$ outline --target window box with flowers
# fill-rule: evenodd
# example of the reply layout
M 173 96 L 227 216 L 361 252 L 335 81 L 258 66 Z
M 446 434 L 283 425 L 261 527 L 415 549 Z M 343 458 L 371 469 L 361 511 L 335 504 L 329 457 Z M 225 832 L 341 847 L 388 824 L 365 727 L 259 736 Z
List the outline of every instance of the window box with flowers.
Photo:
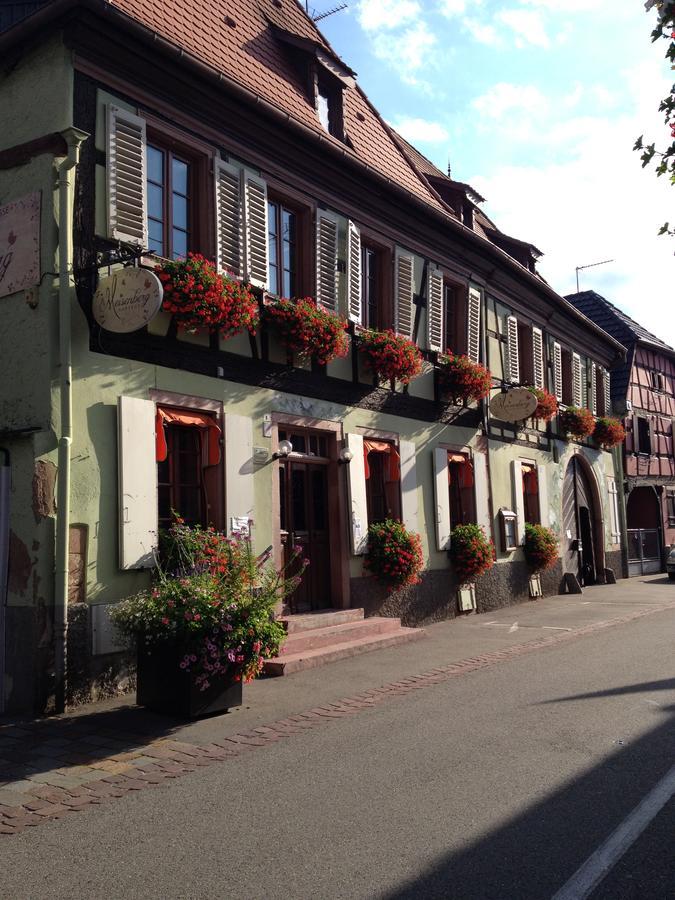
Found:
M 567 438 L 571 437 L 582 441 L 593 433 L 595 426 L 595 420 L 590 410 L 586 408 L 569 407 L 560 414 L 559 420 L 561 433 Z
M 488 369 L 481 364 L 473 362 L 468 356 L 450 353 L 438 355 L 438 377 L 441 394 L 454 404 L 466 406 L 471 401 L 479 402 L 489 394 L 492 384 L 492 376 Z
M 537 524 L 525 523 L 525 536 L 523 547 L 525 560 L 534 575 L 553 566 L 558 558 L 558 542 L 554 533 L 550 528 Z
M 358 349 L 368 369 L 379 381 L 388 382 L 392 385 L 397 381 L 406 385 L 422 372 L 422 355 L 416 344 L 409 339 L 390 330 L 381 331 L 367 329 L 360 332 L 358 338 Z
M 482 528 L 476 524 L 463 524 L 455 526 L 451 533 L 449 554 L 459 583 L 464 584 L 474 581 L 493 566 L 495 553 L 492 541 L 487 538 Z
M 424 563 L 420 536 L 407 530 L 401 522 L 391 519 L 371 524 L 368 530 L 368 548 L 364 563 L 365 568 L 372 574 L 385 583 L 389 592 L 399 587 L 420 583 L 419 575 L 423 568 Z
M 217 271 L 214 263 L 199 254 L 190 254 L 184 259 L 167 261 L 155 268 L 164 290 L 162 309 L 171 314 L 178 327 L 190 333 L 200 332 L 219 333 L 224 337 L 229 337 L 246 330 L 255 335 L 259 314 L 257 301 L 247 285 Z
M 555 396 L 546 390 L 534 387 L 528 387 L 529 391 L 534 394 L 537 400 L 537 406 L 532 416 L 533 419 L 548 422 L 555 416 L 558 410 L 558 402 Z
M 349 350 L 349 341 L 346 320 L 321 306 L 313 298 L 304 298 L 299 300 L 279 299 L 270 301 L 265 307 L 265 317 L 283 344 L 290 359 L 295 355 L 303 362 L 313 360 L 322 366 L 338 358 L 346 356 Z
M 176 519 L 169 530 L 162 535 L 161 550 L 162 564 L 157 569 L 152 587 L 119 603 L 111 612 L 111 620 L 121 632 L 136 639 L 138 656 L 137 702 L 155 710 L 189 718 L 220 712 L 242 703 L 242 682 L 252 681 L 262 669 L 264 659 L 276 655 L 286 631 L 274 615 L 275 606 L 296 588 L 303 571 L 288 579 L 272 565 L 269 555 L 254 556 L 249 539 L 230 539 L 210 529 L 193 528 Z
M 626 434 L 625 429 L 621 422 L 616 419 L 601 417 L 596 420 L 593 433 L 593 437 L 597 444 L 607 450 L 611 449 L 620 444 L 625 440 Z

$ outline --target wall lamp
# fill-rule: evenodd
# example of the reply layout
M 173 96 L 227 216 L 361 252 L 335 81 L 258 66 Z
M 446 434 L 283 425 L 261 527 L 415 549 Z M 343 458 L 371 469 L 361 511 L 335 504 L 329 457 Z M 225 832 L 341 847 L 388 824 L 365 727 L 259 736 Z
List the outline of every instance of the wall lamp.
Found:
M 348 464 L 352 461 L 353 457 L 353 453 L 350 449 L 345 447 L 340 451 L 339 456 L 339 462 L 343 464 Z
M 293 450 L 292 442 L 288 440 L 283 440 L 279 443 L 278 448 L 272 455 L 273 459 L 285 458 L 288 457 Z

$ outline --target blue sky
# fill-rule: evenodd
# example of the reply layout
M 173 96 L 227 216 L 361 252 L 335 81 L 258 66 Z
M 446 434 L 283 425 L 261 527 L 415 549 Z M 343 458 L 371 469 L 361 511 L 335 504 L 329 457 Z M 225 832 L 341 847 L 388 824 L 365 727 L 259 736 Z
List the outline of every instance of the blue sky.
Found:
M 674 241 L 655 234 L 664 220 L 675 220 L 675 189 L 642 168 L 631 146 L 641 132 L 666 144 L 670 134 L 656 109 L 672 78 L 663 56 L 665 44 L 650 44 L 652 20 L 638 0 L 352 0 L 348 9 L 319 23 L 335 50 L 357 71 L 360 85 L 385 118 L 443 170 L 451 163 L 453 177 L 471 183 L 487 200 L 484 209 L 503 231 L 536 244 L 544 253 L 539 270 L 561 294 L 575 289 L 575 267 L 611 258 L 616 262 L 580 273 L 580 288 L 597 290 L 675 347 Z M 309 7 L 319 13 L 339 4 L 339 0 L 317 0 Z

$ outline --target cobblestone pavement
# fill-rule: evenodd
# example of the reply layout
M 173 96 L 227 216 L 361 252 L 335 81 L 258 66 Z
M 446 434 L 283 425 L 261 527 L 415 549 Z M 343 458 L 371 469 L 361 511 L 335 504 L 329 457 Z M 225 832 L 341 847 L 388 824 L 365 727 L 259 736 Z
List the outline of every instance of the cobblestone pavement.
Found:
M 55 819 L 60 819 L 123 796 L 132 791 L 156 789 L 168 781 L 205 766 L 220 764 L 235 756 L 264 748 L 276 742 L 302 736 L 307 729 L 329 726 L 344 717 L 361 714 L 377 704 L 390 702 L 412 691 L 427 689 L 438 683 L 489 666 L 500 665 L 525 654 L 537 652 L 674 607 L 675 602 L 664 597 L 661 602 L 615 617 L 476 655 L 349 696 L 270 723 L 227 735 L 227 721 L 223 720 L 222 736 L 213 737 L 218 719 L 212 720 L 207 742 L 180 740 L 185 724 L 149 715 L 137 707 L 130 706 L 111 712 L 96 712 L 37 720 L 18 725 L 0 725 L 0 835 L 12 835 Z

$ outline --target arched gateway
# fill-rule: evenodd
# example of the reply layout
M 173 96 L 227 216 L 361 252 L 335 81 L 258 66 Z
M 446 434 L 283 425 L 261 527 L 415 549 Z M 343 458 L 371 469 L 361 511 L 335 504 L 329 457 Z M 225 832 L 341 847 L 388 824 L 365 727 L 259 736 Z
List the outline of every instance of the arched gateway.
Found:
M 562 504 L 563 516 L 562 543 L 561 547 L 562 555 L 563 573 L 574 575 L 582 586 L 605 581 L 604 572 L 605 557 L 604 552 L 604 540 L 600 498 L 597 485 L 587 462 L 581 455 L 575 454 L 569 462 L 564 476 Z

